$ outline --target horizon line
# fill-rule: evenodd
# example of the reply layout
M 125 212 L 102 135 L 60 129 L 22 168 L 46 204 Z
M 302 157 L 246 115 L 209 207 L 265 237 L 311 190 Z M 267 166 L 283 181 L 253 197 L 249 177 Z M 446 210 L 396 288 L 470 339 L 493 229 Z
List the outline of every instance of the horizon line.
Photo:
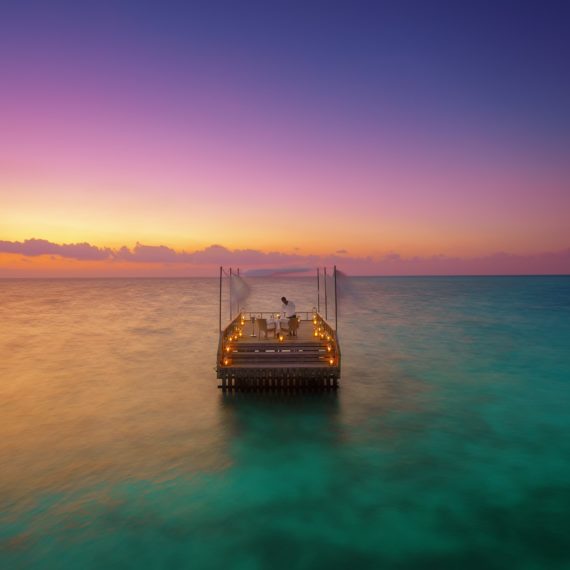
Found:
M 570 277 L 570 273 L 515 273 L 493 274 L 432 274 L 428 275 L 422 274 L 382 275 L 383 274 L 367 275 L 351 275 L 345 274 L 345 277 L 352 278 L 385 278 L 390 279 L 413 278 L 492 278 L 496 277 L 500 278 L 509 277 Z M 206 276 L 202 275 L 174 276 L 150 276 L 145 276 L 42 276 L 10 277 L 0 276 L 0 281 L 43 280 L 123 280 L 127 279 L 150 280 L 166 279 L 171 280 L 196 279 L 219 279 L 219 275 Z M 242 275 L 241 278 L 254 279 L 315 279 L 315 276 L 305 275 L 285 275 L 276 276 L 272 275 L 259 276 L 252 276 Z

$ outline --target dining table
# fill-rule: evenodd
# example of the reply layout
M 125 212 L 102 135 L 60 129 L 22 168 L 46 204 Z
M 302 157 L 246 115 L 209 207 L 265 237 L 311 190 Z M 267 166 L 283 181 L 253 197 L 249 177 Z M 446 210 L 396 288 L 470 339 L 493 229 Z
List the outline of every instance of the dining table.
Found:
M 275 325 L 275 333 L 276 335 L 280 333 L 282 328 L 288 330 L 289 326 L 289 319 L 285 317 L 278 315 L 271 315 L 267 320 L 268 328 L 273 328 L 272 324 Z

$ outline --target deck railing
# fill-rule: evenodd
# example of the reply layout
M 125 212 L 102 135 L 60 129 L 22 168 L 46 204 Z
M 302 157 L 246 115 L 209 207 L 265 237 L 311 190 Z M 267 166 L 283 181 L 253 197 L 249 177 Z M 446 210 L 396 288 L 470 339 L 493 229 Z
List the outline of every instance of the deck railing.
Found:
M 264 318 L 278 315 L 282 315 L 282 313 L 278 311 L 247 311 L 243 308 L 240 314 L 245 316 L 247 321 L 251 321 L 251 317 L 260 318 Z M 311 320 L 313 314 L 317 311 L 297 311 L 296 316 L 301 320 Z
M 256 319 L 275 315 L 278 313 L 266 311 L 242 311 L 225 326 L 220 334 L 218 349 L 218 365 L 224 367 L 231 366 L 232 362 L 231 356 L 236 347 L 235 343 L 244 337 L 244 327 L 250 322 L 252 317 Z M 296 316 L 302 321 L 312 322 L 313 330 L 312 336 L 314 342 L 321 342 L 326 346 L 327 354 L 327 361 L 329 365 L 340 368 L 340 358 L 341 360 L 340 348 L 336 331 L 318 312 L 312 311 L 300 311 Z M 286 342 L 283 345 L 284 349 L 287 345 Z
M 318 312 L 316 313 L 312 313 L 312 318 L 314 329 L 313 334 L 322 340 L 327 340 L 327 350 L 329 351 L 331 360 L 329 364 L 340 368 L 341 359 L 340 346 L 337 331 Z

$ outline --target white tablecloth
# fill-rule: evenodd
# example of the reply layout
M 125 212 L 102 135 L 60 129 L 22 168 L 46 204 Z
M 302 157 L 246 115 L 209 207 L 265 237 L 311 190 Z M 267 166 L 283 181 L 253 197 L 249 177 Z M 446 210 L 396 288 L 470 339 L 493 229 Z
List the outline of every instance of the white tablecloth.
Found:
M 274 319 L 276 318 L 272 317 L 267 319 L 268 328 L 272 328 L 273 324 L 275 327 L 276 334 L 279 334 L 281 331 L 281 327 L 284 327 L 288 329 L 289 320 L 286 318 Z

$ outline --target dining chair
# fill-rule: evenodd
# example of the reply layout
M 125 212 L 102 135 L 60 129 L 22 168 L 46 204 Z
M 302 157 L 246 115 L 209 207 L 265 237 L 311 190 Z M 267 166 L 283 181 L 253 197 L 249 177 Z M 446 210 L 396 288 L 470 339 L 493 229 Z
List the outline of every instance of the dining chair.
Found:
M 288 321 L 289 334 L 292 336 L 297 336 L 297 331 L 300 325 L 299 326 L 299 321 L 298 317 L 288 318 L 289 323 Z
M 275 323 L 268 324 L 267 319 L 259 318 L 256 321 L 258 325 L 258 337 L 260 337 L 263 331 L 265 338 L 268 338 L 268 332 L 273 332 L 273 336 L 275 337 L 276 327 Z

